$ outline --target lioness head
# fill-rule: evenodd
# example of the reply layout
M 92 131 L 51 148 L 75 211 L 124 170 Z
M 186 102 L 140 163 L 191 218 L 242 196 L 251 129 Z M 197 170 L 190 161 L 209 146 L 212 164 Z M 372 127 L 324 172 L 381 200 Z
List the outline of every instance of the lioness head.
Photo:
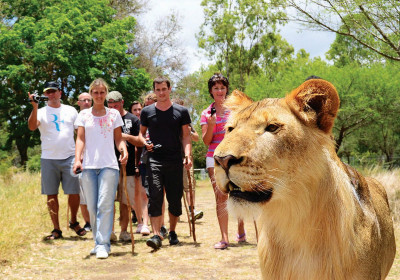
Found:
M 286 97 L 281 99 L 265 99 L 255 103 L 241 91 L 234 91 L 224 104 L 231 112 L 230 116 L 226 125 L 226 134 L 224 139 L 217 148 L 214 154 L 215 162 L 215 171 L 217 184 L 222 191 L 230 195 L 229 203 L 239 205 L 268 205 L 285 197 L 292 196 L 296 201 L 296 192 L 300 191 L 304 192 L 308 191 L 304 186 L 316 175 L 320 172 L 313 161 L 321 157 L 327 157 L 334 154 L 334 146 L 331 137 L 331 131 L 339 106 L 339 100 L 337 92 L 332 84 L 321 79 L 313 79 L 305 82 Z M 289 184 L 293 185 L 297 179 L 303 183 L 299 188 L 286 188 Z M 260 207 L 244 208 L 254 216 Z

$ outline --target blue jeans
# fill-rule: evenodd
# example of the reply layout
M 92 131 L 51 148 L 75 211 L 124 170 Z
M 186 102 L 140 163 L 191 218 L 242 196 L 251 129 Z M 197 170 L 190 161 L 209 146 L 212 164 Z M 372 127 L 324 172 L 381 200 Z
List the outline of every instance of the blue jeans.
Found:
M 110 168 L 103 168 L 101 169 L 84 169 L 82 172 L 82 184 L 86 199 L 95 243 L 95 250 L 105 250 L 110 253 L 110 238 L 113 225 L 114 205 L 114 201 L 118 184 L 119 176 L 119 170 Z

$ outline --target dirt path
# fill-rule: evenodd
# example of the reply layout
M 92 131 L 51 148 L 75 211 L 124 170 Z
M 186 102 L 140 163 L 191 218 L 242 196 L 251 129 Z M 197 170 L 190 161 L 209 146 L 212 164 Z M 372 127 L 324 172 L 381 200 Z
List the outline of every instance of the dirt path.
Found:
M 25 250 L 19 262 L 14 263 L 9 267 L 3 267 L 2 279 L 142 279 L 261 279 L 258 262 L 255 232 L 252 221 L 245 221 L 248 242 L 240 245 L 235 241 L 236 231 L 236 222 L 230 218 L 230 236 L 231 248 L 222 251 L 213 249 L 213 244 L 219 241 L 220 236 L 215 211 L 215 201 L 211 186 L 208 184 L 197 188 L 196 199 L 196 207 L 204 211 L 204 217 L 196 223 L 197 245 L 189 235 L 189 230 L 185 212 L 180 221 L 176 229 L 181 243 L 177 246 L 170 246 L 168 241 L 164 241 L 161 249 L 154 252 L 144 244 L 148 237 L 143 237 L 139 234 L 135 234 L 135 253 L 131 255 L 131 244 L 116 243 L 112 245 L 112 251 L 109 258 L 105 260 L 99 260 L 88 254 L 94 245 L 91 232 L 82 238 L 77 237 L 72 231 L 64 229 L 64 239 L 51 242 L 44 242 L 40 239 L 46 235 L 47 231 L 38 234 L 36 243 L 31 243 L 30 250 Z M 116 223 L 117 236 L 119 233 L 119 227 Z

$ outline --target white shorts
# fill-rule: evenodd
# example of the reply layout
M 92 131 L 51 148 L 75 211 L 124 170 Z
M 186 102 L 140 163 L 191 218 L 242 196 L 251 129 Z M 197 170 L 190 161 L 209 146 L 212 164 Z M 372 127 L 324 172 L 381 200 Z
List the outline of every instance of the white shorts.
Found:
M 134 205 L 135 189 L 135 176 L 126 176 L 127 182 L 127 190 L 129 197 L 129 201 L 132 207 Z M 118 201 L 124 203 L 122 204 L 128 205 L 125 193 L 125 191 L 122 185 L 120 183 L 118 186 L 117 197 L 117 199 Z
M 206 168 L 214 168 L 214 162 L 215 162 L 213 157 L 206 157 Z
M 79 192 L 80 200 L 80 205 L 87 205 L 86 199 L 84 193 L 82 185 L 81 177 L 80 175 L 82 174 L 79 174 L 78 179 L 79 177 L 80 193 Z

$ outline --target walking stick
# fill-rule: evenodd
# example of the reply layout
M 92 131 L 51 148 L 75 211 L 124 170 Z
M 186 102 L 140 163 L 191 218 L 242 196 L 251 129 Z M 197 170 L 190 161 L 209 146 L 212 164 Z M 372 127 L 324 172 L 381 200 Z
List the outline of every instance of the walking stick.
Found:
M 187 214 L 188 224 L 189 226 L 190 236 L 192 236 L 192 230 L 190 220 L 189 212 L 187 206 L 187 201 L 186 196 L 184 190 L 183 192 L 184 206 Z
M 132 249 L 132 255 L 134 252 L 134 238 L 132 226 L 131 211 L 132 208 L 131 207 L 129 196 L 127 189 L 127 185 L 126 170 L 126 165 L 122 165 L 121 163 L 121 167 L 123 176 L 123 186 L 125 194 L 127 199 L 128 209 L 128 213 L 130 228 L 131 241 Z M 121 154 L 123 157 L 123 150 L 121 150 Z
M 190 170 L 186 170 L 187 172 L 189 188 L 190 198 L 190 203 L 192 206 L 193 207 L 189 207 L 191 213 L 192 221 L 192 226 L 193 238 L 194 242 L 196 242 L 195 227 L 194 209 L 193 195 L 192 192 L 192 185 L 190 173 Z M 186 162 L 188 162 L 188 158 L 186 155 Z
M 255 220 L 253 220 L 254 222 L 256 236 L 257 244 L 258 242 L 258 232 L 257 225 Z

